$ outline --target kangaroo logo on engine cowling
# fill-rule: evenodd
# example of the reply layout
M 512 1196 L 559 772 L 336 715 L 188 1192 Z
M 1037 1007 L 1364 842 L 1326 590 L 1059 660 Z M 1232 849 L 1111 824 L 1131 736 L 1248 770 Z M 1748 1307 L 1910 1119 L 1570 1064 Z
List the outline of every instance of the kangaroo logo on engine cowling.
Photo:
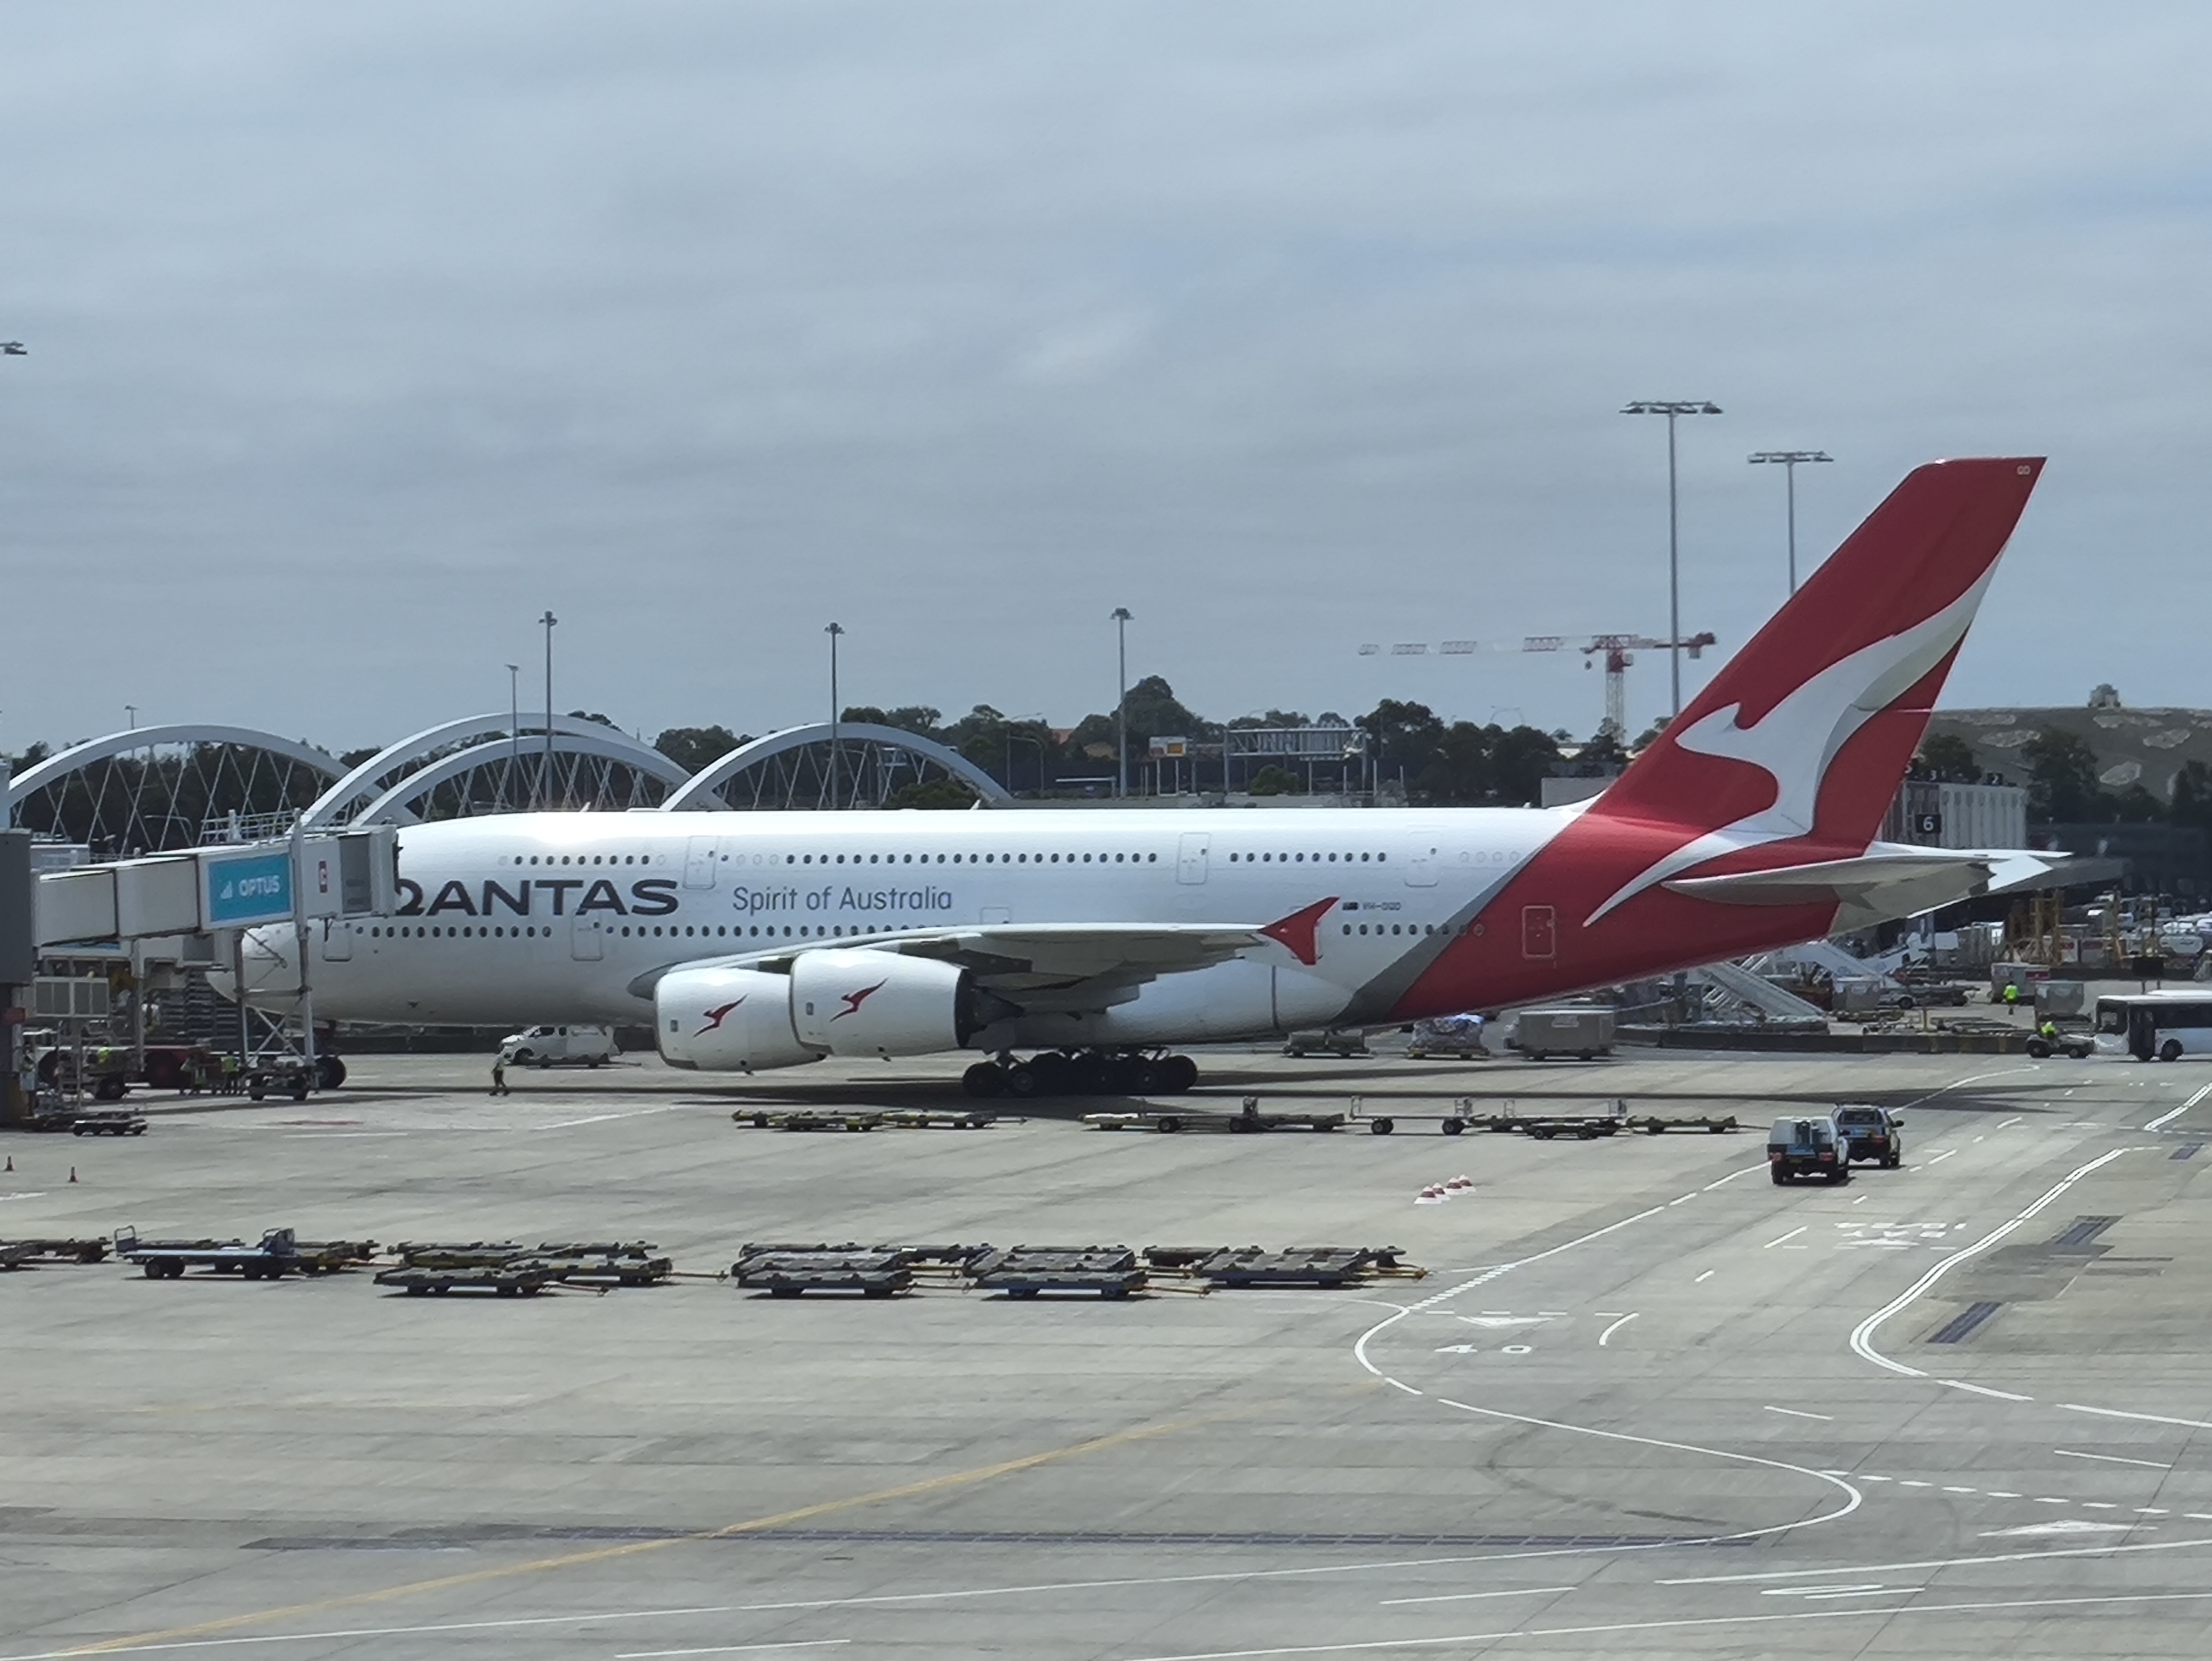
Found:
M 864 1001 L 888 983 L 879 982 L 873 985 L 849 994 L 842 995 L 842 1000 L 847 1007 L 830 1019 L 834 1021 L 859 1012 Z
M 742 997 L 718 1007 L 702 1012 L 706 1023 L 691 1036 L 696 1037 L 720 1029 L 725 1019 L 746 1000 Z

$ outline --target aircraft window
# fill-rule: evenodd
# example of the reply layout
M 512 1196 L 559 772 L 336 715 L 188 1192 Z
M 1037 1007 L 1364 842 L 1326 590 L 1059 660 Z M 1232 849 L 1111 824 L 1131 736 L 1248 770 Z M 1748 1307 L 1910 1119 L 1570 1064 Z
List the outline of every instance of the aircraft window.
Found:
M 1114 856 L 1115 863 L 1123 862 L 1126 858 L 1126 855 L 1117 854 Z
M 529 863 L 533 866 L 538 864 L 538 856 L 532 855 L 529 859 Z
M 1387 853 L 1378 853 L 1376 857 L 1377 862 L 1386 862 L 1388 857 Z
M 1363 923 L 1358 926 L 1358 933 L 1364 936 L 1369 933 L 1368 924 Z
M 620 933 L 623 937 L 628 937 L 630 931 L 629 926 L 623 926 L 620 930 Z
M 1147 855 L 1147 862 L 1157 862 L 1158 859 L 1157 852 Z
M 994 862 L 996 855 L 988 854 L 983 856 L 985 862 Z
M 1368 860 L 1370 856 L 1369 855 L 1364 854 L 1360 856 L 1363 862 Z
M 1352 934 L 1352 926 L 1348 923 L 1342 925 L 1342 931 L 1344 934 L 1348 935 Z
M 659 937 L 662 934 L 662 928 L 659 926 L 655 926 L 653 932 L 655 937 Z
M 1338 855 L 1333 852 L 1327 855 L 1328 862 L 1335 862 L 1337 859 Z

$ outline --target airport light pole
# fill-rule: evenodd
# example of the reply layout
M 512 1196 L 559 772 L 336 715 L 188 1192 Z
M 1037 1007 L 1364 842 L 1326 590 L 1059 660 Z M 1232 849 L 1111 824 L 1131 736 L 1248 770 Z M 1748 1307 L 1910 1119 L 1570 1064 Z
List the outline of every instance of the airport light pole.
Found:
M 1620 413 L 1631 415 L 1662 415 L 1667 418 L 1669 499 L 1669 639 L 1672 713 L 1678 716 L 1681 708 L 1680 674 L 1680 626 L 1679 600 L 1679 521 L 1677 468 L 1676 423 L 1679 417 L 1692 415 L 1721 415 L 1723 410 L 1709 400 L 1637 400 L 1625 406 Z
M 520 733 L 519 716 L 519 665 L 508 662 L 506 666 L 510 676 L 510 765 L 509 773 L 501 790 L 501 806 L 507 806 L 509 791 L 513 790 L 519 775 L 520 764 L 519 756 Z
M 1747 458 L 1750 464 L 1780 464 L 1785 466 L 1787 489 L 1789 592 L 1794 596 L 1797 585 L 1795 531 L 1795 507 L 1794 478 L 1795 466 L 1802 463 L 1832 463 L 1834 459 L 1822 451 L 1790 450 L 1754 453 Z
M 1042 723 L 1043 717 L 1042 711 L 1033 715 L 1006 718 L 1005 732 L 1007 776 L 1006 787 L 1010 795 L 1014 789 L 1012 750 L 1013 743 L 1019 742 L 1034 745 L 1038 753 L 1038 794 L 1042 796 L 1045 745 L 1043 738 L 1014 732 L 1014 726 L 1017 721 L 1035 721 Z
M 126 703 L 124 707 L 125 708 L 129 730 L 135 730 L 137 708 L 135 704 Z
M 1126 797 L 1127 782 L 1127 754 L 1126 625 L 1133 617 L 1127 607 L 1116 607 L 1110 615 L 1117 625 L 1117 651 L 1119 691 L 1117 704 L 1117 735 L 1118 744 L 1117 797 Z
M 545 631 L 544 654 L 545 711 L 544 758 L 542 776 L 540 809 L 550 810 L 554 781 L 553 672 L 552 631 L 558 620 L 549 608 L 538 621 Z
M 845 630 L 834 620 L 825 629 L 830 642 L 830 745 L 829 776 L 830 807 L 834 811 L 838 806 L 838 773 L 841 759 L 841 746 L 839 731 L 841 715 L 838 684 L 838 642 Z

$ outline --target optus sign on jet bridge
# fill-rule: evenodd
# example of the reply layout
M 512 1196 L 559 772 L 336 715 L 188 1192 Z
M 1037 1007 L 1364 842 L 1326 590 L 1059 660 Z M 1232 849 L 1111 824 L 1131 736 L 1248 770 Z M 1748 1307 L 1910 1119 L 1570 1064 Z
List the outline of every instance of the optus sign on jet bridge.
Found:
M 234 855 L 204 856 L 204 920 L 208 928 L 249 926 L 287 920 L 293 916 L 293 876 L 291 855 L 287 851 Z

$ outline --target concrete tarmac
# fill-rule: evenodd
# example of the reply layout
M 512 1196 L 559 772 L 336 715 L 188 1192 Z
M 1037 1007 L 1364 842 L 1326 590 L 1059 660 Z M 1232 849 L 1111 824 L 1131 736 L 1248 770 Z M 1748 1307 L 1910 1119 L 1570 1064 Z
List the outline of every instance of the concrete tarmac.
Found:
M 0 1238 L 108 1232 L 459 1239 L 651 1238 L 689 1271 L 724 1269 L 747 1239 L 1398 1245 L 1431 1274 L 1338 1292 L 1165 1293 L 1123 1304 L 931 1291 L 893 1301 L 751 1298 L 715 1281 L 528 1299 L 399 1297 L 368 1278 L 152 1281 L 116 1263 L 0 1274 L 0 1661 L 98 1653 L 644 1661 L 712 1656 L 1144 1658 L 1440 1656 L 2198 1656 L 2212 1650 L 2212 1191 L 2195 1188 L 2212 1134 L 2212 1068 L 1963 1056 L 1849 1059 L 1631 1053 L 1587 1066 L 1202 1056 L 1214 1098 L 1395 1113 L 1396 1135 L 1165 1135 L 1087 1130 L 1064 1111 L 980 1130 L 799 1134 L 734 1126 L 731 1110 L 758 1101 L 958 1104 L 956 1063 L 833 1064 L 750 1083 L 672 1074 L 651 1061 L 596 1072 L 514 1072 L 514 1095 L 489 1098 L 481 1058 L 358 1057 L 348 1086 L 304 1104 L 155 1098 L 152 1130 L 135 1140 L 1 1137 Z M 1771 1185 L 1761 1128 L 1775 1114 L 1852 1098 L 1905 1107 L 1907 1163 L 1832 1188 Z M 1745 1132 L 1565 1141 L 1437 1134 L 1425 1120 L 1462 1095 L 1549 1110 L 1738 1114 Z M 1415 1203 L 1421 1188 L 1464 1173 L 1474 1186 L 1443 1203 Z

